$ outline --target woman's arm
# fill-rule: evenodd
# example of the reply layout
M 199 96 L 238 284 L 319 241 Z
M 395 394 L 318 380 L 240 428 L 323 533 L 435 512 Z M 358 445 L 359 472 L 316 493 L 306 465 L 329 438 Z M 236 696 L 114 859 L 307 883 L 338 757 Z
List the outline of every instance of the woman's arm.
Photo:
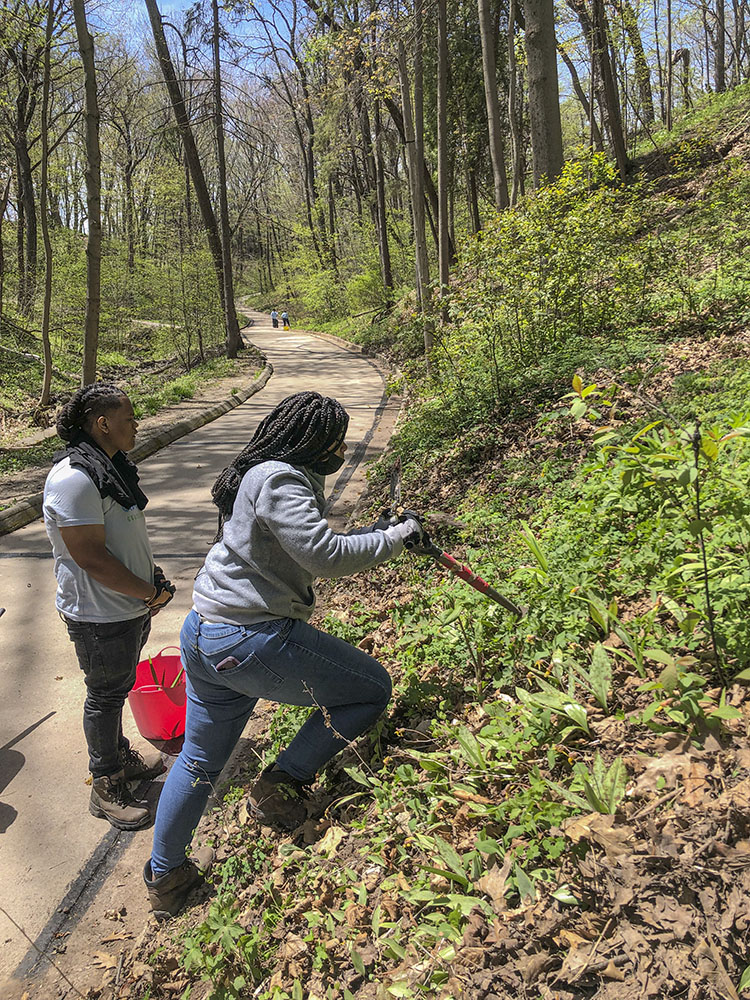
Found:
M 394 557 L 403 551 L 404 525 L 395 525 L 386 529 L 360 534 L 340 534 L 333 531 L 318 509 L 312 489 L 303 474 L 292 470 L 268 474 L 255 501 L 255 515 L 271 532 L 284 550 L 314 577 L 336 578 L 358 572 Z
M 125 595 L 147 601 L 157 593 L 153 583 L 143 580 L 135 575 L 105 548 L 105 527 L 101 524 L 86 524 L 59 528 L 62 539 L 75 563 L 98 582 L 112 590 Z

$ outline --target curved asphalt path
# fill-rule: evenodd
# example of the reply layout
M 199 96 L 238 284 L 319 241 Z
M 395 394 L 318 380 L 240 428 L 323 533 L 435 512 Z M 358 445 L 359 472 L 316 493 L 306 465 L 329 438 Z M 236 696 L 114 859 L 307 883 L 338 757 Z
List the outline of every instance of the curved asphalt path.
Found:
M 151 831 L 122 835 L 88 814 L 87 759 L 81 725 L 83 683 L 71 643 L 53 605 L 55 589 L 49 545 L 41 519 L 0 539 L 0 604 L 8 608 L 0 623 L 0 904 L 44 950 L 54 947 L 70 910 L 80 909 L 104 879 L 96 874 L 135 837 L 142 862 L 149 852 Z M 176 598 L 155 620 L 146 652 L 151 653 L 178 641 L 180 625 L 191 604 L 191 584 L 216 531 L 215 509 L 210 501 L 210 485 L 224 466 L 244 446 L 257 423 L 280 400 L 292 392 L 311 389 L 338 398 L 350 413 L 348 462 L 335 482 L 331 520 L 339 525 L 363 486 L 365 464 L 384 447 L 395 419 L 393 402 L 386 407 L 383 378 L 376 364 L 340 344 L 304 333 L 273 330 L 265 314 L 247 313 L 255 321 L 244 334 L 266 354 L 275 371 L 266 387 L 234 410 L 177 441 L 140 464 L 142 484 L 150 500 L 146 516 L 155 557 L 178 587 Z M 28 942 L 0 912 L 0 982 L 29 974 L 35 962 Z

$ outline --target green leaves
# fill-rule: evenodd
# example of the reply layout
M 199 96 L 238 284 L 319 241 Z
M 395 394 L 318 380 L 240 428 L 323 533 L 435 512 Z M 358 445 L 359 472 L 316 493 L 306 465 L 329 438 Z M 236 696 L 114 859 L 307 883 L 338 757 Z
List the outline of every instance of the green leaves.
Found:
M 571 721 L 572 725 L 564 728 L 559 735 L 562 740 L 568 735 L 577 731 L 590 735 L 586 709 L 579 703 L 571 699 L 565 694 L 543 680 L 539 678 L 538 683 L 542 686 L 542 690 L 538 692 L 529 692 L 521 688 L 515 688 L 517 698 L 525 705 L 533 709 L 547 709 L 560 716 L 564 716 Z
M 594 648 L 589 676 L 592 692 L 600 705 L 606 712 L 608 708 L 608 696 L 612 678 L 612 671 L 610 659 L 601 643 L 597 643 Z
M 584 795 L 579 794 L 570 787 L 567 788 L 549 780 L 547 784 L 565 799 L 582 810 L 590 809 L 601 814 L 614 814 L 618 805 L 623 800 L 627 778 L 627 773 L 621 758 L 617 757 L 608 769 L 598 752 L 594 759 L 591 772 L 582 764 L 577 764 L 574 769 L 574 780 L 572 784 L 578 784 Z
M 549 573 L 549 564 L 543 548 L 526 521 L 521 521 L 521 527 L 520 536 L 522 541 L 526 546 L 536 561 L 539 570 L 546 577 Z

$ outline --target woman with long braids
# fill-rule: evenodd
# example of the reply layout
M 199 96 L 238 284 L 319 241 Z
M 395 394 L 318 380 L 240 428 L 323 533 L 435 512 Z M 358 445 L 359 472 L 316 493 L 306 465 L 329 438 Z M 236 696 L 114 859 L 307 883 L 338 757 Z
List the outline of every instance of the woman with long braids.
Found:
M 143 512 L 148 500 L 140 488 L 136 468 L 124 454 L 134 446 L 137 424 L 130 399 L 114 384 L 94 383 L 76 392 L 57 417 L 57 432 L 67 447 L 56 455 L 45 485 L 43 510 L 46 529 L 52 545 L 57 586 L 56 606 L 73 641 L 86 684 L 83 723 L 93 781 L 89 807 L 92 814 L 123 830 L 138 829 L 152 822 L 148 805 L 133 798 L 128 782 L 153 777 L 165 770 L 160 754 L 145 759 L 123 736 L 121 721 L 124 702 L 135 681 L 136 663 L 150 630 L 150 618 L 172 599 L 174 588 L 153 560 Z
M 260 697 L 280 703 L 316 707 L 279 758 L 262 772 L 249 794 L 249 807 L 260 822 L 292 830 L 306 819 L 305 793 L 318 772 L 341 748 L 367 730 L 387 707 L 392 685 L 386 669 L 364 652 L 307 624 L 315 606 L 314 579 L 342 577 L 382 563 L 423 540 L 421 523 L 411 516 L 348 535 L 333 532 L 324 516 L 324 477 L 342 468 L 349 416 L 339 402 L 310 391 L 288 396 L 261 422 L 248 445 L 216 480 L 212 497 L 219 510 L 219 535 L 195 580 L 192 609 L 181 628 L 181 650 L 187 676 L 188 697 L 185 744 L 165 783 L 157 811 L 152 855 L 143 872 L 153 911 L 160 920 L 177 913 L 213 858 L 209 847 L 186 859 L 186 851 L 213 787 Z

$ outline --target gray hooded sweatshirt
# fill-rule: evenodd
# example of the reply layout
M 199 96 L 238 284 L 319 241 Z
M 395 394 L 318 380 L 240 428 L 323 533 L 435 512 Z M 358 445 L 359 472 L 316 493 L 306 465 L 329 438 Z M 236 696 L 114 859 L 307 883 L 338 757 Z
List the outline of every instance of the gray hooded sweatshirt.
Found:
M 247 625 L 278 618 L 309 619 L 315 607 L 314 578 L 332 578 L 343 577 L 385 562 L 403 551 L 403 539 L 412 532 L 402 523 L 386 529 L 342 534 L 333 531 L 324 517 L 324 479 L 308 469 L 278 461 L 267 461 L 251 468 L 243 477 L 230 519 L 224 523 L 223 538 L 211 548 L 193 586 L 194 609 L 211 621 Z

